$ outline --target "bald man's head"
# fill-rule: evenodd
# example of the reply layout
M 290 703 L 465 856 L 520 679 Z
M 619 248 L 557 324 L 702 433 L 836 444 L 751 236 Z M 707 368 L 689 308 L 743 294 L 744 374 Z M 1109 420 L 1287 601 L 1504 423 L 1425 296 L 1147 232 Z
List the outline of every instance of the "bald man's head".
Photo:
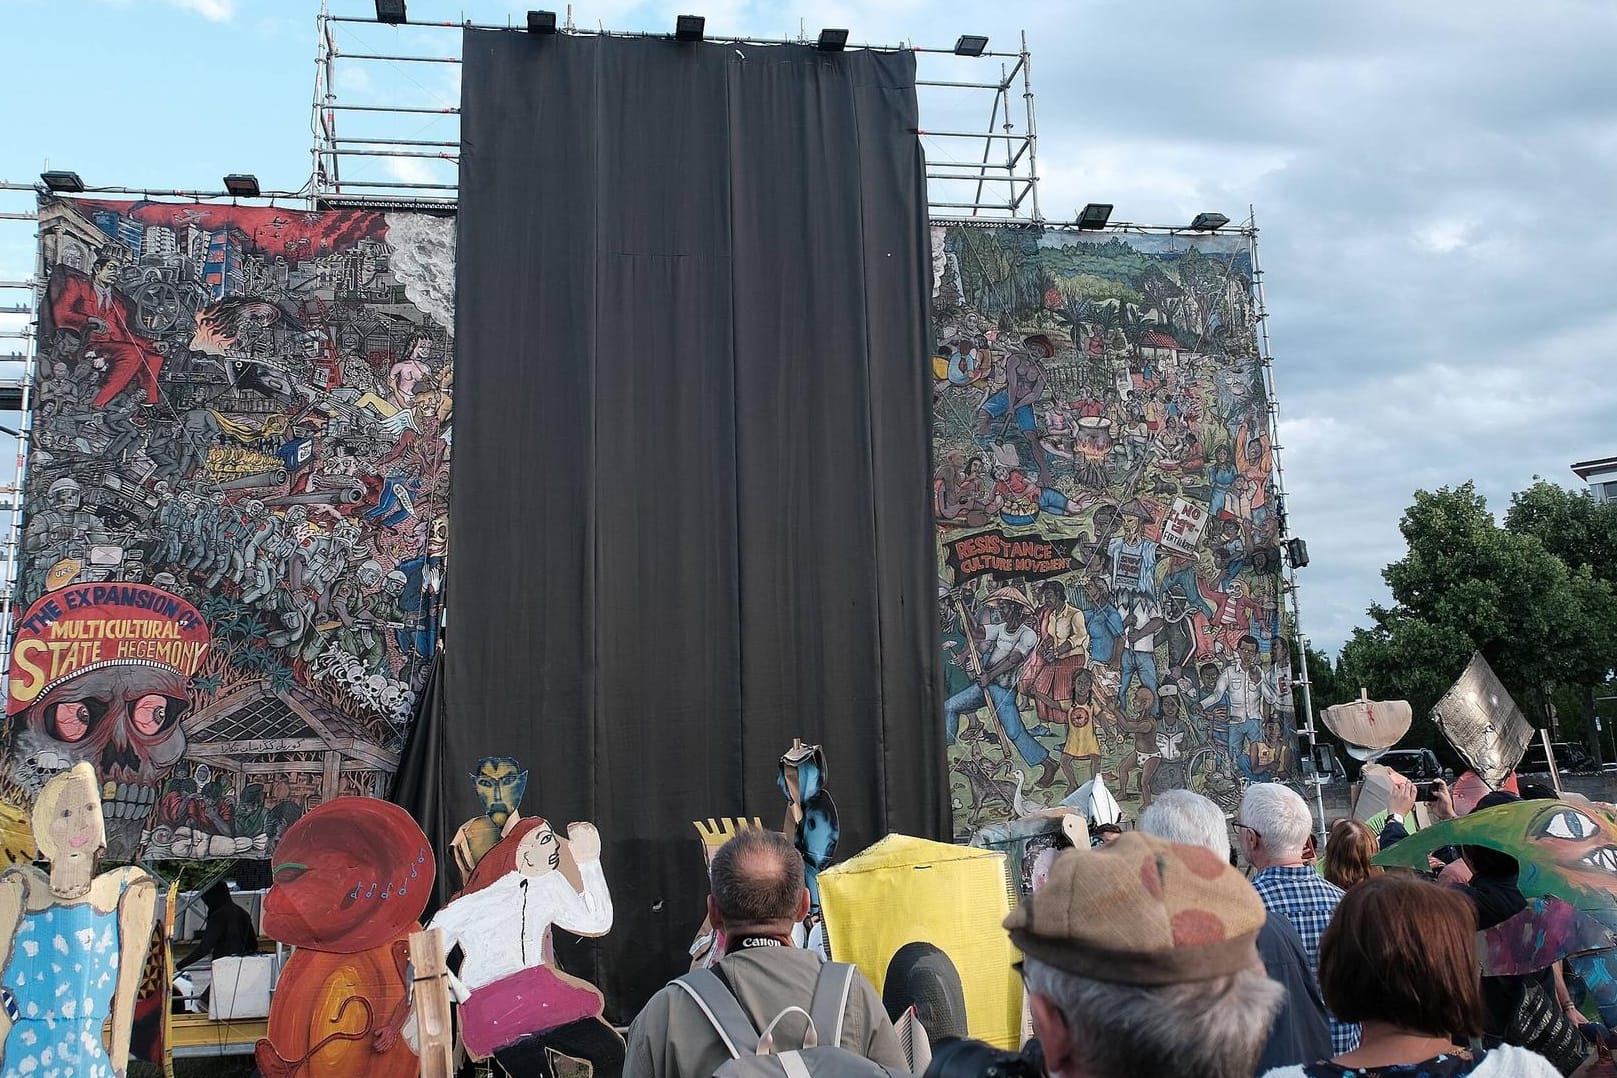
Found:
M 785 932 L 804 914 L 807 898 L 802 857 L 790 840 L 780 833 L 753 827 L 739 832 L 715 853 L 711 867 L 712 911 L 730 935 L 745 931 Z

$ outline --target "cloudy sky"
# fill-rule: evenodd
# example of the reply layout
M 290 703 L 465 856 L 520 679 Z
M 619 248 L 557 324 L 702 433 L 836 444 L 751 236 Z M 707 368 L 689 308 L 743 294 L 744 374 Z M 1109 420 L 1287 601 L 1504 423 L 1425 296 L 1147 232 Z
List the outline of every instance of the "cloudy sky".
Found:
M 864 3 L 610 2 L 574 4 L 580 26 L 661 31 L 679 10 L 705 14 L 713 35 L 786 36 L 846 25 L 857 42 L 948 44 L 961 32 L 988 33 L 994 48 L 1012 47 L 1024 29 L 1034 54 L 1042 205 L 1048 219 L 1069 219 L 1085 201 L 1114 202 L 1116 219 L 1174 225 L 1205 209 L 1240 220 L 1256 206 L 1283 420 L 1281 441 L 1294 531 L 1308 540 L 1314 564 L 1302 573 L 1305 631 L 1333 651 L 1384 592 L 1378 571 L 1403 550 L 1396 524 L 1413 491 L 1475 479 L 1498 511 L 1536 475 L 1574 487 L 1569 462 L 1617 453 L 1617 6 L 1608 0 L 1372 0 L 1299 5 L 1291 0 L 1095 0 L 984 5 L 896 0 Z M 28 180 L 48 163 L 77 170 L 91 183 L 161 188 L 213 187 L 225 171 L 254 171 L 268 188 L 299 189 L 307 178 L 315 0 L 5 0 L 1 54 L 11 90 L 0 148 L 0 180 Z M 338 74 L 344 100 L 454 104 L 453 68 L 349 63 Z M 342 26 L 338 44 L 350 52 L 455 53 L 453 34 Z M 520 21 L 525 5 L 409 0 L 413 19 Z M 933 128 L 986 121 L 984 101 L 938 90 L 923 99 L 923 124 Z M 0 228 L 0 278 L 26 273 L 33 241 L 24 226 Z M 433 182 L 433 162 L 373 159 L 348 174 Z M 453 122 L 427 116 L 396 133 L 452 140 Z M 367 0 L 331 0 L 337 13 L 369 13 Z

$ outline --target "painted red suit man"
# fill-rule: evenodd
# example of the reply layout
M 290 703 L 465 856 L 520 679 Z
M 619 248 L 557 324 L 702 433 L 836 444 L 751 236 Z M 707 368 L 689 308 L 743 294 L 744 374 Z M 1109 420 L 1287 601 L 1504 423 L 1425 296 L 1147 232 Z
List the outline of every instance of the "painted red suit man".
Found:
M 153 349 L 150 341 L 134 331 L 134 313 L 128 300 L 113 288 L 119 271 L 115 261 L 104 257 L 96 260 L 89 278 L 57 268 L 63 275 L 62 284 L 51 300 L 51 313 L 55 328 L 79 334 L 84 341 L 84 355 L 100 357 L 107 366 L 106 379 L 92 402 L 96 408 L 104 407 L 135 379 L 144 391 L 146 404 L 158 402 L 158 375 L 163 357 Z

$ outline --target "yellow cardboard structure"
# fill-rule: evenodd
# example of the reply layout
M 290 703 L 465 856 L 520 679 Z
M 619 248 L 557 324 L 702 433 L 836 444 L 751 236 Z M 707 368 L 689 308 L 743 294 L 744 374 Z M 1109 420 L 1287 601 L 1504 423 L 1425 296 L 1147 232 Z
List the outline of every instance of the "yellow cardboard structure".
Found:
M 1010 906 L 1004 854 L 891 834 L 854 857 L 819 874 L 819 882 L 827 937 L 834 960 L 854 963 L 880 992 L 891 957 L 904 945 L 920 941 L 934 944 L 956 965 L 963 987 L 970 1036 L 1014 1052 L 1021 1043 L 1022 991 L 1012 965 L 1019 957 L 1002 925 Z

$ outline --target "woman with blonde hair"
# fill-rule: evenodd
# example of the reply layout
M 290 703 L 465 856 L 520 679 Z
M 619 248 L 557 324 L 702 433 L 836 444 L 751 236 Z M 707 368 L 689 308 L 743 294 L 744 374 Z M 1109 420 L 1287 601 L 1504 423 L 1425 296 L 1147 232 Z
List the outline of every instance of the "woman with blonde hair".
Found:
M 1337 820 L 1331 827 L 1323 858 L 1322 872 L 1325 878 L 1345 892 L 1382 872 L 1381 868 L 1371 865 L 1371 861 L 1378 851 L 1378 838 L 1363 822 L 1349 818 Z

